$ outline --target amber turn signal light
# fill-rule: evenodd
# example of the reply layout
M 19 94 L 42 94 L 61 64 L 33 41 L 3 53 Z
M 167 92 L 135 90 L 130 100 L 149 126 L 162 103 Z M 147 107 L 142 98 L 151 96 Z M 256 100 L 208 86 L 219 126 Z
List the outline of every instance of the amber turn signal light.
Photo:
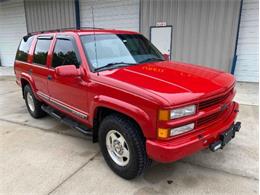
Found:
M 170 119 L 170 111 L 168 110 L 159 110 L 158 120 L 159 119 L 161 121 L 166 121 Z
M 158 138 L 164 138 L 162 139 L 167 138 L 168 138 L 169 134 L 169 129 L 167 128 L 158 128 L 157 133 Z

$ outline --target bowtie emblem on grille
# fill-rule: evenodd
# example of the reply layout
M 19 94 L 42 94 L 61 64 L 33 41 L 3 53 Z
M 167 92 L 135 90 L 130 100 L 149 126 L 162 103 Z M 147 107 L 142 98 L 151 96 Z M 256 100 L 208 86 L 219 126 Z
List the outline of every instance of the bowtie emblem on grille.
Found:
M 220 110 L 223 111 L 227 109 L 228 108 L 228 104 L 224 103 L 221 107 Z

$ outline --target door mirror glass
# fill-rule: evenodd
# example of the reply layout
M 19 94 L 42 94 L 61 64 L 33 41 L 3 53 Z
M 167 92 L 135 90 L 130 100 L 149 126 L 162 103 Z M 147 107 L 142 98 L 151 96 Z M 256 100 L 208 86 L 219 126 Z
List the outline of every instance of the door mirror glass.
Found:
M 76 77 L 81 76 L 81 74 L 80 69 L 77 69 L 75 65 L 66 65 L 62 66 L 59 66 L 55 68 L 56 75 L 58 76 L 67 77 Z

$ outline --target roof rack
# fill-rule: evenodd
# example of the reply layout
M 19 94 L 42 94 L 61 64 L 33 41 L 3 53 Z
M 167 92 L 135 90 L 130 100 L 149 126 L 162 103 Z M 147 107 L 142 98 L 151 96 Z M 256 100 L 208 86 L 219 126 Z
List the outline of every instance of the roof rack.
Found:
M 69 27 L 67 28 L 53 29 L 40 31 L 30 32 L 26 35 L 28 36 L 32 36 L 33 35 L 45 33 L 58 32 L 63 32 L 67 30 L 77 30 L 92 29 L 97 29 L 101 30 L 105 28 L 90 27 L 82 27 L 78 28 L 74 27 Z

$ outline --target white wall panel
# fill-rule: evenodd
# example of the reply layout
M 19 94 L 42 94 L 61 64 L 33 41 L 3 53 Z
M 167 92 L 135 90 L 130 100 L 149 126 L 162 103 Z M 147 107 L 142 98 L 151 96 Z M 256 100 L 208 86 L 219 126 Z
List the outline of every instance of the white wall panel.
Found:
M 24 7 L 23 0 L 9 0 L 0 2 L 0 57 L 1 65 L 4 66 L 13 66 L 15 55 L 20 41 L 23 36 L 27 33 L 26 26 L 25 12 Z
M 27 22 L 28 32 L 32 32 L 45 30 L 65 28 L 73 28 L 76 26 L 75 11 L 75 5 L 74 0 L 24 0 L 25 2 L 25 11 Z
M 81 26 L 92 26 L 92 12 L 91 7 L 93 6 L 94 10 L 95 22 L 95 27 L 114 29 L 119 29 L 128 30 L 139 31 L 139 0 L 95 0 L 97 1 L 89 0 L 80 0 L 80 10 Z
M 155 26 L 157 22 L 165 22 L 169 25 L 173 25 L 172 50 L 172 59 L 178 61 L 182 61 L 195 64 L 199 64 L 230 72 L 235 46 L 238 23 L 239 10 L 240 6 L 240 0 L 159 0 L 141 0 L 141 32 L 145 34 L 148 38 L 150 33 L 150 27 Z

